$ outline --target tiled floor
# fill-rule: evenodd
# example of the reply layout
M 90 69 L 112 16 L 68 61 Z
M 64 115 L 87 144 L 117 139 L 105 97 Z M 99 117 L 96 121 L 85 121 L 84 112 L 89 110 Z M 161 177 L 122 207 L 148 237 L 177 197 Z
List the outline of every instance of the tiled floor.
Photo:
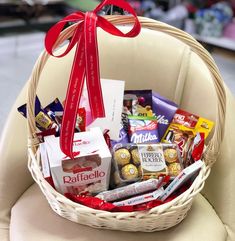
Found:
M 1 37 L 0 40 L 0 126 L 2 127 L 7 117 L 8 112 L 20 90 L 23 86 L 27 79 L 30 75 L 32 68 L 37 57 L 43 48 L 43 43 L 44 33 L 35 33 L 33 34 L 26 34 L 17 36 L 9 37 Z M 218 54 L 213 55 L 218 66 L 225 81 L 231 90 L 235 96 L 235 59 L 227 58 Z M 0 132 L 1 134 L 1 127 Z

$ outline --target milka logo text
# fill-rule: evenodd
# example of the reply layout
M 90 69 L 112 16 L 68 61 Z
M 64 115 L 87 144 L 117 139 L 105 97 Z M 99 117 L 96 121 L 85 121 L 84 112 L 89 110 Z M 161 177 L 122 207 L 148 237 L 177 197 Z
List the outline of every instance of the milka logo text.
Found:
M 157 118 L 157 122 L 160 124 L 168 125 L 169 123 L 168 119 L 166 119 L 164 115 L 158 115 Z
M 158 141 L 158 136 L 154 134 L 151 134 L 149 131 L 148 133 L 142 134 L 143 133 L 139 134 L 135 133 L 131 136 L 131 142 L 134 143 L 142 143 L 152 141 Z

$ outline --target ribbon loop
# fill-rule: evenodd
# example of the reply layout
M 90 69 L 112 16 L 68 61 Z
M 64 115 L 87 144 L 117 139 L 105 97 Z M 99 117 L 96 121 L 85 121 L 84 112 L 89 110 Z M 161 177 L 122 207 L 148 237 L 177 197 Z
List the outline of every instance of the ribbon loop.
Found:
M 105 112 L 102 94 L 100 79 L 97 34 L 96 30 L 99 26 L 105 31 L 113 35 L 123 37 L 134 37 L 138 35 L 140 31 L 140 25 L 136 13 L 126 1 L 122 0 L 104 0 L 92 11 L 87 13 L 77 12 L 69 15 L 54 25 L 48 32 L 45 38 L 45 46 L 48 53 L 55 57 L 62 57 L 68 54 L 72 48 L 76 46 L 76 50 L 71 71 L 65 102 L 64 111 L 61 129 L 60 142 L 61 149 L 65 155 L 74 158 L 73 145 L 74 132 L 79 104 L 84 84 L 85 78 L 86 77 L 87 88 L 92 117 L 94 119 L 105 116 Z M 133 15 L 135 22 L 132 28 L 128 33 L 124 33 L 111 23 L 101 16 L 96 14 L 107 5 L 114 5 L 123 9 Z M 77 26 L 73 31 L 71 39 L 67 47 L 63 53 L 59 55 L 55 55 L 53 52 L 54 48 L 57 44 L 57 40 L 66 24 L 70 22 L 77 22 Z

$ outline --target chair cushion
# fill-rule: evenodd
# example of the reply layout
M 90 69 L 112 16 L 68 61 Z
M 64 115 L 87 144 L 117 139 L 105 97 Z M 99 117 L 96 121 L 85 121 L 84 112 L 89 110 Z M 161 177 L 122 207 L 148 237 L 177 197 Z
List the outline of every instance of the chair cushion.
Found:
M 59 216 L 50 208 L 45 198 L 36 184 L 34 184 L 25 192 L 12 209 L 10 229 L 10 241 L 36 241 L 49 240 L 58 241 L 73 240 L 86 241 L 90 240 L 99 241 L 99 240 L 106 241 L 118 241 L 122 240 L 129 241 L 139 241 L 146 240 L 151 241 L 160 240 L 183 241 L 195 240 L 208 241 L 223 241 L 227 239 L 227 233 L 222 222 L 220 220 L 214 210 L 202 195 L 198 195 L 194 201 L 192 208 L 185 220 L 180 224 L 170 229 L 161 232 L 147 233 L 136 233 L 104 230 L 100 230 L 74 223 Z

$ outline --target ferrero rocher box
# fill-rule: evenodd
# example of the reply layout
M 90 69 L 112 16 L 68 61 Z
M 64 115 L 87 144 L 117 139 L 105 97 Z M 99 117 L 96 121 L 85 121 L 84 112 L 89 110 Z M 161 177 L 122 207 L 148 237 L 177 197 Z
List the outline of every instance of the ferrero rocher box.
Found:
M 111 154 L 103 136 L 102 131 L 98 128 L 91 128 L 90 131 L 85 132 L 75 133 L 74 137 L 73 150 L 75 156 L 74 160 L 66 157 L 60 148 L 59 137 L 49 136 L 45 138 L 45 146 L 47 151 L 51 172 L 55 187 L 61 194 L 68 193 L 77 194 L 90 192 L 91 193 L 97 193 L 108 189 L 109 183 L 111 160 Z

